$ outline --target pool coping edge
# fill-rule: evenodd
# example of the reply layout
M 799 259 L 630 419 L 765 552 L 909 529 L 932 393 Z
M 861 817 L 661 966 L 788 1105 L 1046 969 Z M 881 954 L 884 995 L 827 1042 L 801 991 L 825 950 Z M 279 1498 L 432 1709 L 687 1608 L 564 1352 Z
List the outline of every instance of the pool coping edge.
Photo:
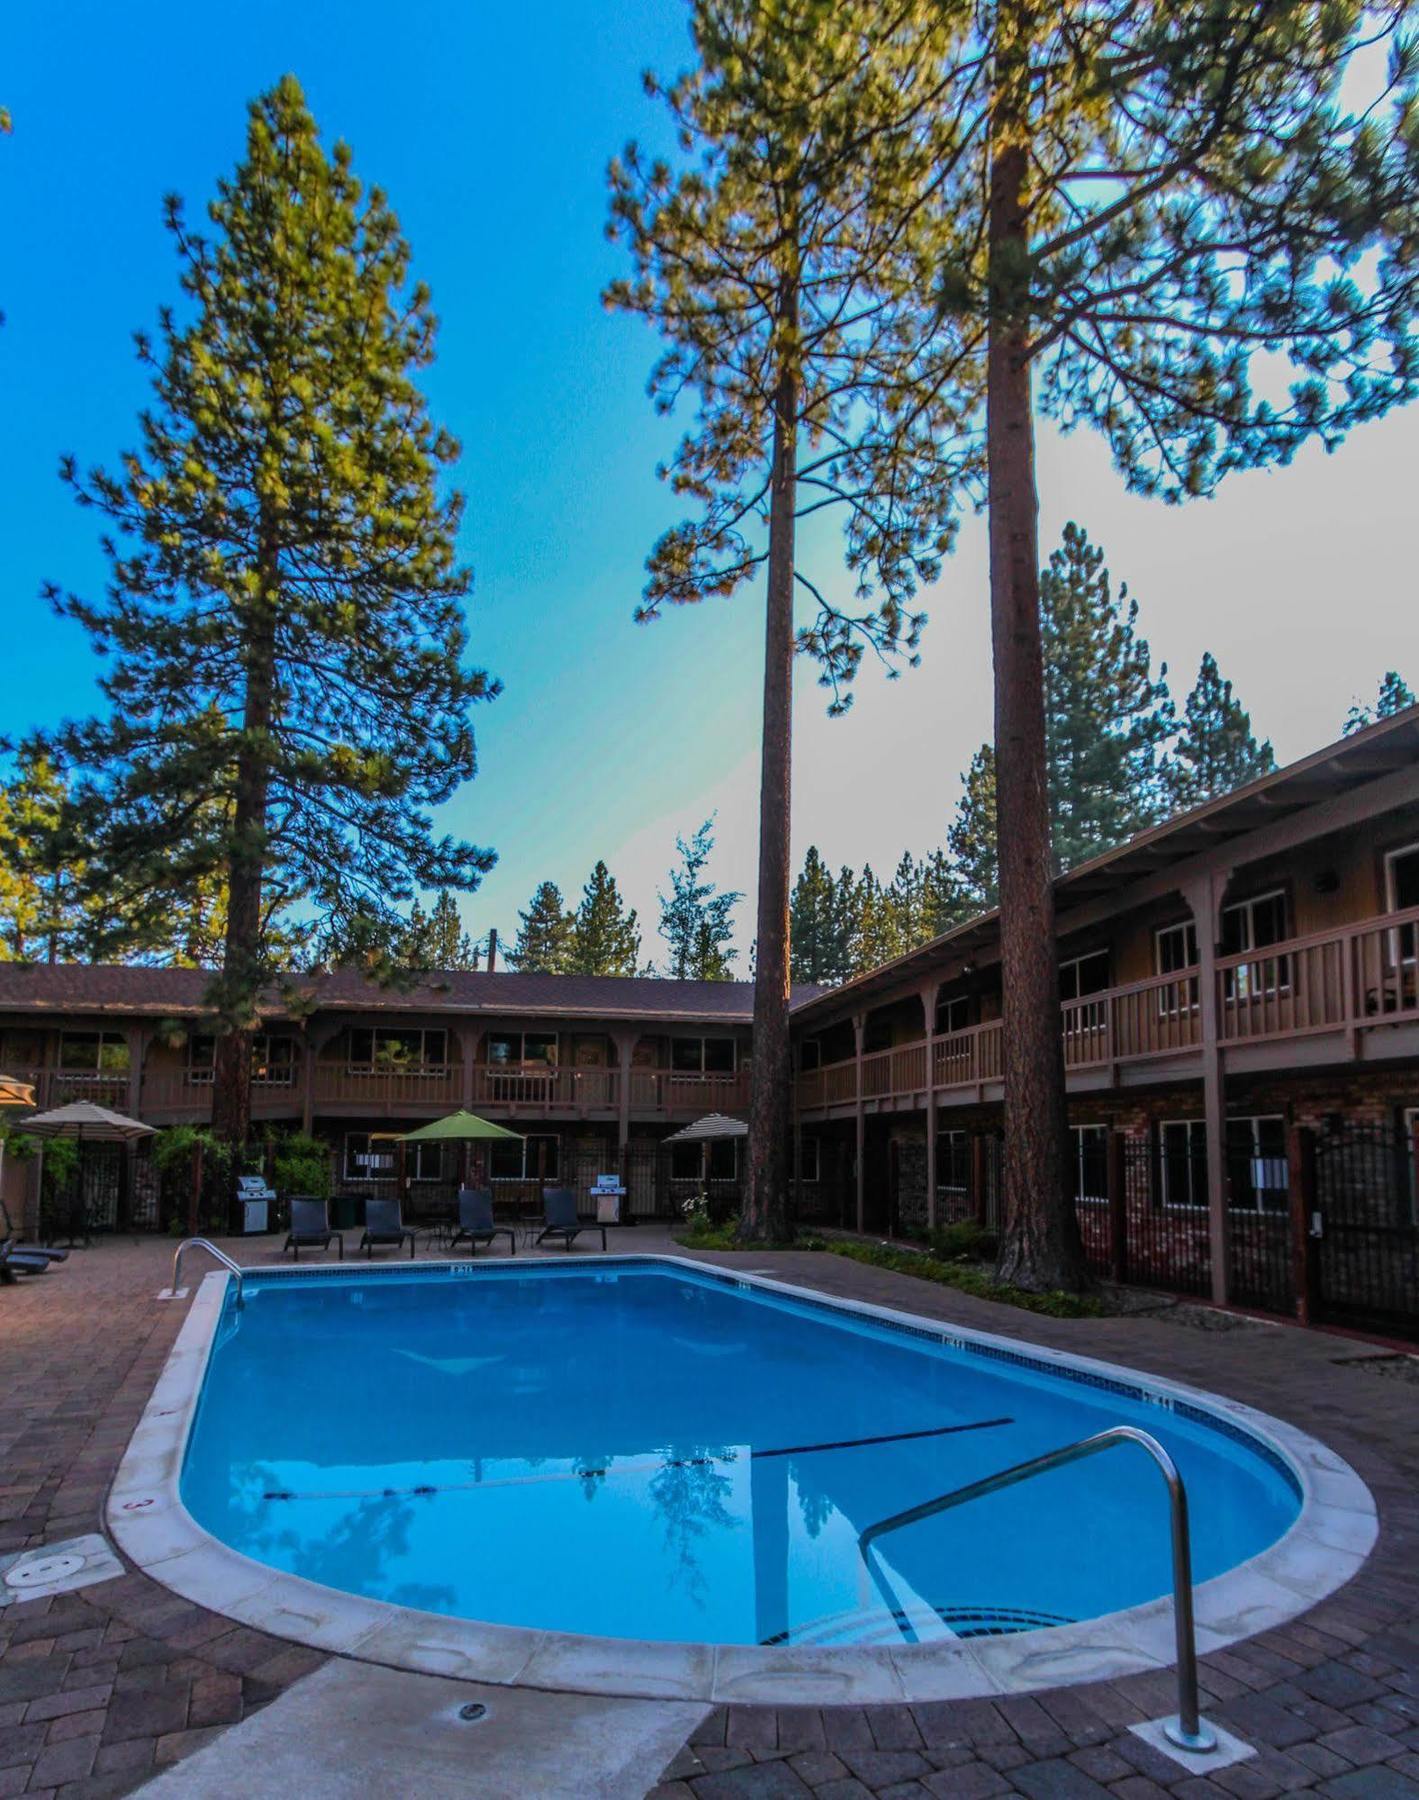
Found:
M 204 1278 L 114 1477 L 106 1509 L 110 1533 L 136 1566 L 186 1599 L 250 1627 L 327 1652 L 403 1669 L 481 1682 L 593 1694 L 719 1702 L 823 1705 L 984 1698 L 1168 1669 L 1175 1655 L 1170 1597 L 1083 1622 L 990 1638 L 889 1646 L 796 1647 L 708 1644 L 597 1637 L 446 1617 L 346 1593 L 256 1562 L 207 1533 L 187 1510 L 178 1491 L 186 1446 L 232 1275 L 216 1270 Z M 1102 1377 L 1171 1407 L 1180 1401 L 1255 1443 L 1288 1472 L 1301 1497 L 1301 1510 L 1287 1533 L 1256 1556 L 1194 1589 L 1198 1650 L 1203 1655 L 1295 1618 L 1351 1579 L 1378 1537 L 1378 1515 L 1369 1490 L 1348 1463 L 1309 1434 L 1236 1401 L 1114 1363 L 662 1252 L 617 1254 L 606 1262 L 662 1265 L 859 1317 L 968 1350 L 976 1347 L 1061 1374 Z M 508 1264 L 450 1261 L 415 1268 L 515 1272 Z M 261 1269 L 246 1274 L 279 1282 L 312 1269 Z M 364 1278 L 408 1271 L 388 1264 L 357 1271 Z

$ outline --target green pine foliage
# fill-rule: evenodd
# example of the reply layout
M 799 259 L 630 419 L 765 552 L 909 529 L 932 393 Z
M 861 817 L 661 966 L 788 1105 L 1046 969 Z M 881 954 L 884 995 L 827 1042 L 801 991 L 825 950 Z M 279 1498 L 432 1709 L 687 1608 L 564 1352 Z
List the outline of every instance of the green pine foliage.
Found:
M 1122 843 L 1161 817 L 1166 807 L 1161 781 L 1162 748 L 1176 727 L 1165 679 L 1153 677 L 1149 645 L 1137 632 L 1138 605 L 1122 584 L 1115 598 L 1102 549 L 1091 544 L 1085 531 L 1071 521 L 1040 577 L 1040 593 L 1052 846 L 1056 867 L 1065 869 Z
M 791 978 L 795 983 L 836 985 L 854 972 L 851 942 L 851 871 L 843 869 L 841 880 L 835 879 L 814 845 L 810 846 L 790 897 Z
M 961 885 L 973 910 L 987 911 L 999 903 L 999 870 L 997 842 L 996 758 L 991 744 L 981 744 L 962 779 L 962 791 L 953 821 L 947 832 L 947 842 Z
M 507 962 L 519 973 L 556 974 L 565 972 L 574 930 L 574 917 L 566 908 L 560 889 L 552 881 L 543 881 L 536 889 L 527 909 L 519 913 L 520 928 L 516 941 L 507 952 Z
M 1181 730 L 1162 773 L 1172 811 L 1183 811 L 1225 794 L 1274 770 L 1276 763 L 1270 740 L 1258 742 L 1253 732 L 1250 717 L 1235 696 L 1230 682 L 1222 678 L 1212 653 L 1204 653 L 1196 683 L 1185 701 Z
M 0 785 L 0 960 L 62 962 L 82 956 L 92 920 L 90 903 L 83 887 L 83 848 L 71 835 L 67 782 L 52 758 L 39 746 L 28 746 L 17 756 L 11 777 Z
M 705 980 L 731 980 L 738 952 L 732 945 L 734 908 L 744 896 L 739 891 L 719 891 L 705 873 L 714 847 L 713 818 L 705 821 L 690 840 L 677 836 L 680 865 L 670 871 L 671 894 L 660 893 L 660 932 L 670 947 L 666 975 L 676 979 Z
M 471 970 L 477 968 L 477 958 L 471 938 L 463 925 L 456 898 L 450 889 L 440 889 L 430 910 L 426 912 L 418 898 L 413 903 L 399 945 L 400 958 L 410 969 L 422 971 L 446 971 Z
M 141 930 L 206 881 L 222 884 L 227 918 L 220 970 L 208 993 L 223 1028 L 216 1096 L 223 1135 L 244 1136 L 246 1076 L 258 995 L 273 969 L 272 926 L 289 911 L 383 921 L 419 887 L 473 888 L 493 861 L 491 853 L 432 830 L 429 812 L 476 772 L 470 709 L 497 690 L 486 674 L 465 666 L 467 573 L 454 549 L 462 502 L 443 482 L 459 446 L 429 415 L 416 376 L 433 361 L 436 325 L 426 288 L 410 280 L 410 251 L 382 191 L 361 185 L 344 143 L 326 152 L 297 82 L 289 76 L 251 105 L 245 157 L 196 227 L 172 198 L 165 218 L 179 261 L 182 305 L 162 310 L 157 338 L 138 341 L 154 390 L 135 448 L 114 472 L 63 467 L 79 501 L 105 518 L 112 580 L 99 601 L 50 592 L 106 653 L 107 716 L 67 729 L 62 744 L 83 774 L 75 794 L 93 835 L 95 880 L 130 903 L 124 931 Z
M 1356 701 L 1351 707 L 1343 725 L 1343 735 L 1348 736 L 1380 720 L 1416 704 L 1416 695 L 1396 670 L 1389 670 L 1382 678 L 1375 703 L 1369 707 Z
M 607 976 L 635 976 L 640 970 L 641 938 L 636 910 L 625 908 L 619 889 L 605 862 L 598 860 L 583 890 L 582 900 L 575 914 L 564 964 L 565 972 Z

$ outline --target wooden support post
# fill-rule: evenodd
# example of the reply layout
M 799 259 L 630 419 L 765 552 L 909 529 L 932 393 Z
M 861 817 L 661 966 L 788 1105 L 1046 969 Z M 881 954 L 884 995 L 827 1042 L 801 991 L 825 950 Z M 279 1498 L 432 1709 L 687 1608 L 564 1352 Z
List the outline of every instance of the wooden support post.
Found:
M 929 1232 L 937 1228 L 938 1148 L 938 1122 L 934 1094 L 928 1089 L 926 1120 L 926 1174 L 927 1196 L 927 1222 Z
M 1128 1260 L 1127 1251 L 1127 1189 L 1126 1140 L 1124 1134 L 1110 1128 L 1107 1138 L 1107 1165 L 1106 1174 L 1109 1223 L 1109 1263 L 1111 1280 L 1120 1283 L 1127 1281 Z
M 1229 1256 L 1225 1135 L 1226 1131 L 1225 1092 L 1220 1043 L 1219 978 L 1216 966 L 1216 944 L 1219 922 L 1218 903 L 1226 884 L 1228 871 L 1208 874 L 1188 887 L 1184 894 L 1193 915 L 1198 947 L 1198 975 L 1203 1097 L 1206 1138 L 1211 1299 L 1223 1307 L 1229 1299 Z
M 1315 1138 L 1311 1131 L 1292 1122 L 1287 1132 L 1289 1234 L 1291 1258 L 1291 1274 L 1295 1315 L 1300 1324 L 1313 1324 L 1316 1298 L 1315 1241 L 1311 1235 L 1311 1223 L 1317 1200 Z
M 407 1147 L 401 1136 L 396 1143 L 396 1196 L 402 1209 L 407 1196 Z
M 984 1228 L 988 1222 L 988 1212 L 986 1134 L 977 1130 L 971 1137 L 971 1171 L 972 1201 L 976 1222 Z

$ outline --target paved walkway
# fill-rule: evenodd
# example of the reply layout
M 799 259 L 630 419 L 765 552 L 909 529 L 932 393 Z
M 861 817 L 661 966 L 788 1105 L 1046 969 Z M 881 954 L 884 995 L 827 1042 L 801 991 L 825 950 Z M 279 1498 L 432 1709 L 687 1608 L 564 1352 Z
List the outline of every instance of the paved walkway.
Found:
M 1034 1796 L 1259 1800 L 1306 1791 L 1335 1800 L 1419 1800 L 1419 1387 L 1394 1379 L 1361 1342 L 1277 1327 L 1211 1333 L 1151 1319 L 1058 1321 L 1033 1317 L 825 1254 L 779 1253 L 751 1259 L 786 1279 L 1133 1364 L 1210 1388 L 1295 1420 L 1345 1454 L 1372 1488 L 1381 1512 L 1381 1543 L 1360 1576 L 1301 1620 L 1203 1661 L 1205 1708 L 1262 1752 L 1208 1779 L 1191 1777 L 1127 1732 L 1128 1724 L 1172 1710 L 1172 1677 L 1149 1676 L 1021 1698 L 909 1707 L 714 1710 L 701 1722 L 653 1792 L 656 1800 L 766 1800 L 812 1794 L 823 1800 L 923 1800 L 923 1796 Z M 260 1708 L 328 1660 L 190 1605 L 136 1571 L 70 1595 L 0 1607 L 0 1794 L 106 1800 L 135 1788 Z M 183 1307 L 153 1302 L 167 1278 L 171 1245 L 145 1240 L 100 1243 L 42 1278 L 0 1291 L 0 1554 L 101 1528 L 106 1486 L 176 1333 Z M 525 1793 L 580 1795 L 575 1769 L 561 1789 L 541 1779 Z M 664 1234 L 646 1230 L 624 1240 L 626 1248 L 665 1248 Z M 271 1239 L 241 1246 L 249 1262 L 274 1256 Z

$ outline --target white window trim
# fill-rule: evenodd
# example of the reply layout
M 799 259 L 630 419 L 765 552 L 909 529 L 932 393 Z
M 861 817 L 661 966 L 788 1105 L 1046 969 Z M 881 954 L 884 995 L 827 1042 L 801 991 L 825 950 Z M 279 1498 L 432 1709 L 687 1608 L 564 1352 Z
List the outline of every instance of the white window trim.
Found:
M 1190 998 L 1185 1004 L 1175 1000 L 1175 989 L 1167 985 L 1158 990 L 1159 1017 L 1177 1017 L 1186 1012 L 1196 1012 L 1199 1006 L 1198 977 L 1196 972 L 1200 963 L 1195 920 L 1188 917 L 1154 929 L 1154 968 L 1156 977 L 1170 983 L 1188 982 Z M 1164 938 L 1183 933 L 1183 948 L 1186 953 L 1188 932 L 1193 934 L 1194 959 L 1177 969 L 1165 972 L 1162 966 L 1161 943 Z
M 1190 1172 L 1197 1160 L 1192 1151 L 1192 1139 L 1194 1132 L 1201 1132 L 1205 1143 L 1206 1120 L 1193 1117 L 1158 1120 L 1158 1150 L 1160 1195 L 1163 1209 L 1184 1212 L 1207 1212 L 1208 1204 L 1205 1192 L 1202 1200 L 1172 1200 L 1168 1193 L 1168 1159 L 1164 1135 L 1169 1127 L 1183 1127 L 1187 1130 L 1189 1165 Z
M 1291 992 L 1289 957 L 1275 946 L 1264 946 L 1259 949 L 1250 940 L 1239 950 L 1227 954 L 1248 958 L 1246 962 L 1233 965 L 1224 970 L 1224 1000 L 1240 1000 Z M 1291 927 L 1285 887 L 1276 887 L 1228 904 L 1220 908 L 1219 921 L 1231 914 L 1239 914 L 1247 920 L 1245 938 L 1253 939 L 1252 909 L 1264 902 L 1280 900 L 1285 934 L 1277 943 L 1286 943 Z M 1250 970 L 1269 959 L 1283 975 L 1281 981 L 1253 987 Z
M 941 1037 L 960 1035 L 970 1029 L 969 1014 L 971 995 L 958 995 L 943 999 L 938 999 L 933 1018 L 934 1036 Z M 961 1007 L 966 1011 L 967 1017 L 964 1023 L 957 1025 L 950 1024 L 950 1014 L 955 1007 Z M 939 1023 L 943 1010 L 947 1016 L 947 1022 L 943 1027 Z
M 1419 927 L 1411 926 L 1397 929 L 1391 932 L 1390 962 L 1396 968 L 1410 966 L 1419 961 Z M 1398 910 L 1394 865 L 1402 858 L 1419 855 L 1419 841 L 1399 846 L 1385 853 L 1384 864 L 1386 910 L 1393 913 Z M 1408 954 L 1404 953 L 1402 943 L 1407 936 L 1409 945 Z
M 448 1029 L 444 1027 L 387 1026 L 352 1026 L 348 1028 L 346 1060 L 346 1073 L 359 1076 L 382 1076 L 394 1073 L 423 1074 L 448 1066 Z M 411 1038 L 417 1034 L 419 1041 L 419 1058 L 401 1070 L 379 1068 L 377 1062 L 378 1041 L 381 1035 Z M 371 1034 L 371 1058 L 368 1063 L 355 1060 L 353 1054 L 354 1033 L 368 1030 Z M 444 1057 L 431 1062 L 427 1053 L 427 1038 L 434 1033 L 444 1038 Z
M 1228 1115 L 1225 1124 L 1228 1130 L 1235 1125 L 1247 1124 L 1251 1127 L 1252 1154 L 1249 1159 L 1252 1164 L 1280 1162 L 1285 1165 L 1287 1158 L 1264 1157 L 1259 1150 L 1257 1126 L 1263 1123 L 1277 1123 L 1285 1127 L 1285 1114 L 1269 1114 Z M 1264 1217 L 1275 1217 L 1279 1215 L 1280 1208 L 1264 1208 L 1257 1199 L 1247 1205 L 1233 1203 L 1229 1196 L 1229 1210 Z M 1272 1192 L 1282 1191 L 1273 1185 L 1267 1189 Z
M 1088 994 L 1076 993 L 1071 1000 L 1066 1000 L 1064 1004 L 1081 1004 L 1101 999 L 1111 986 L 1111 953 L 1107 946 L 1060 960 L 1059 967 L 1061 977 L 1066 969 L 1078 969 L 1082 964 L 1103 958 L 1105 964 L 1106 978 L 1103 988 L 1095 990 Z

